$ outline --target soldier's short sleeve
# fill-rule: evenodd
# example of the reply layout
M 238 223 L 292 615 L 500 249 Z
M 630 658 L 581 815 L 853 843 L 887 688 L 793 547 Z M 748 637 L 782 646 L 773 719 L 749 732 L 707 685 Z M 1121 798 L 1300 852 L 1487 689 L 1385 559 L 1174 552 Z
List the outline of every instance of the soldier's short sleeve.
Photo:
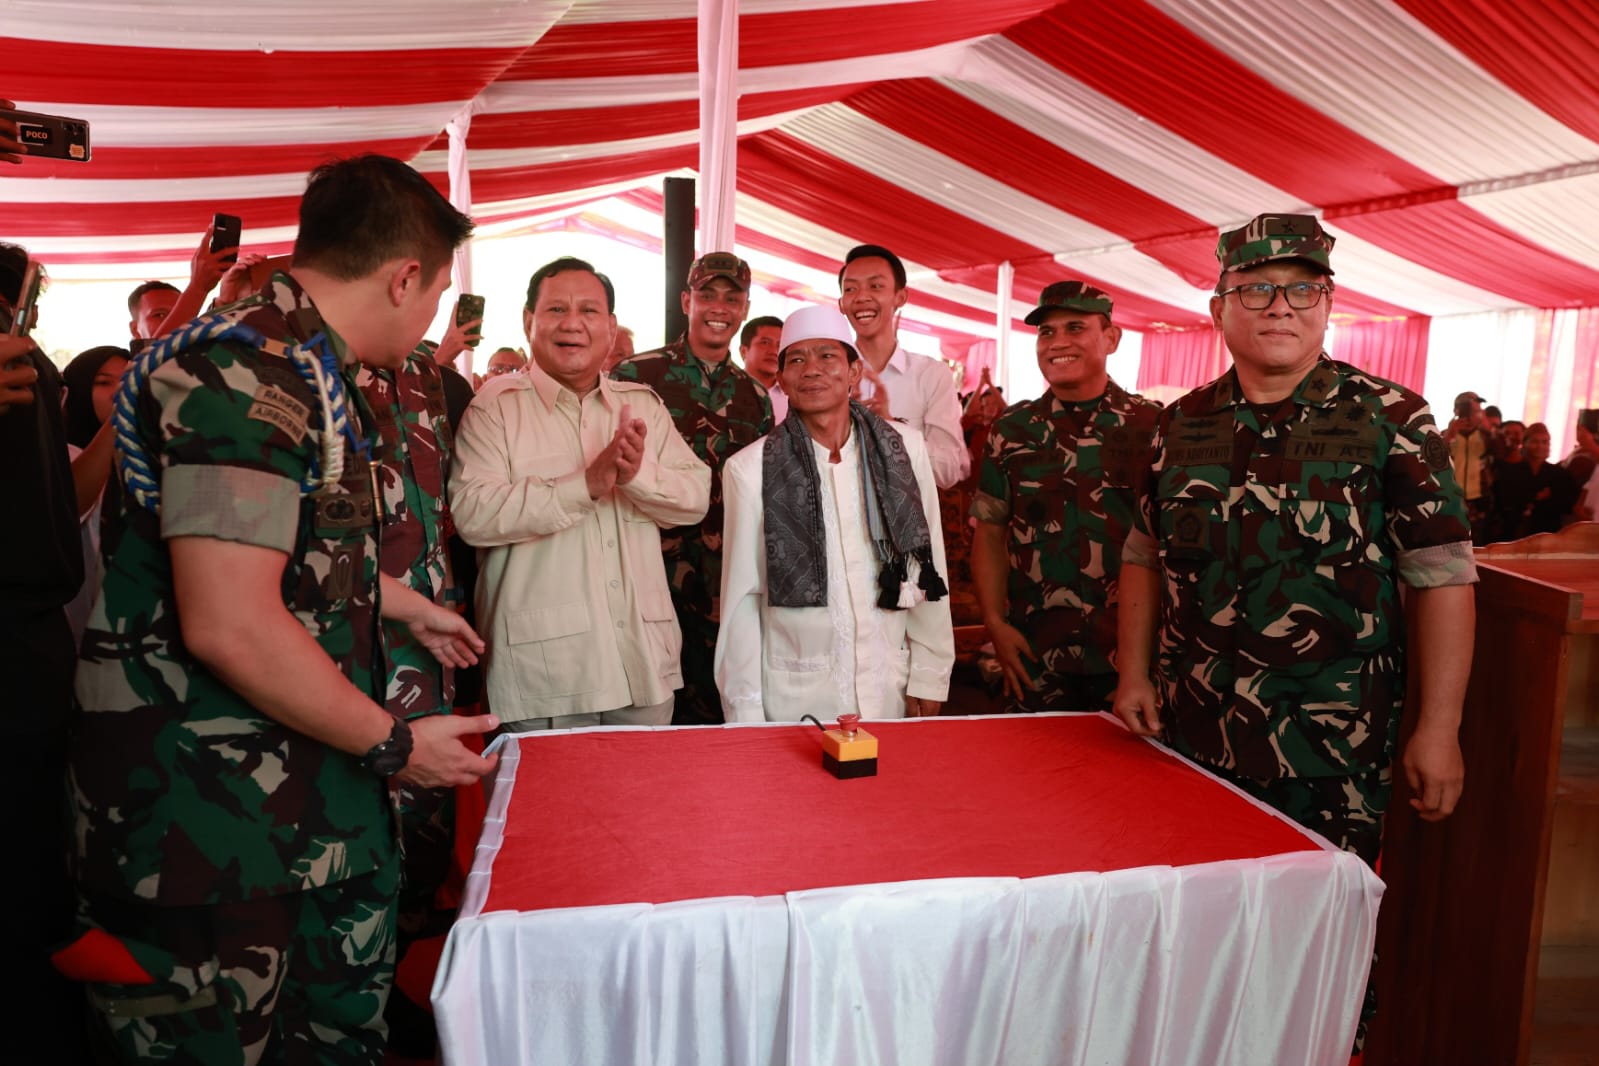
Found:
M 1159 469 L 1167 420 L 1164 412 L 1156 412 L 1147 461 L 1140 462 L 1135 468 L 1131 487 L 1133 498 L 1131 526 L 1121 552 L 1122 562 L 1157 571 L 1160 566 L 1154 507 L 1155 470 Z
M 1003 460 L 1007 446 L 1006 421 L 1002 418 L 994 423 L 988 437 L 970 510 L 970 516 L 982 522 L 998 525 L 1008 524 L 1010 516 L 1011 485 Z
M 212 362 L 204 353 L 186 353 L 154 371 L 147 389 L 159 450 L 162 537 L 200 536 L 249 544 L 292 553 L 298 530 L 300 487 L 316 437 L 310 427 L 312 396 L 298 381 L 267 384 L 233 358 Z
M 1389 406 L 1385 412 L 1404 421 L 1398 426 L 1382 471 L 1388 534 L 1397 548 L 1396 567 L 1402 580 L 1413 587 L 1426 588 L 1472 583 L 1477 577 L 1465 503 L 1453 473 L 1448 446 L 1439 433 L 1429 407 L 1417 398 L 1413 410 L 1405 411 L 1409 404 Z

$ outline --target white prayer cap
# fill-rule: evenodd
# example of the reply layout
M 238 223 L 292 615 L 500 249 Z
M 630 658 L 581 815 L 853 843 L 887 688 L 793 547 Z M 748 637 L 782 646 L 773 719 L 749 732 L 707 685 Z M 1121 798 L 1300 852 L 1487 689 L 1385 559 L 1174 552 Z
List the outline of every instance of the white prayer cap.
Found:
M 799 341 L 819 339 L 832 339 L 842 343 L 852 359 L 859 357 L 854 342 L 854 334 L 848 319 L 834 305 L 813 305 L 802 308 L 788 316 L 783 326 L 780 341 L 780 353 Z

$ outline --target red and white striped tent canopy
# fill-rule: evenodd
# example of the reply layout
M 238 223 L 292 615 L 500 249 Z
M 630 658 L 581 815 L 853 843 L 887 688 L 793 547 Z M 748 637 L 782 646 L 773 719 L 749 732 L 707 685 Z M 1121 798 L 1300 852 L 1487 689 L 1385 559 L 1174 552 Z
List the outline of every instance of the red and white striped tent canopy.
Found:
M 1121 323 L 1146 332 L 1206 326 L 1217 232 L 1264 210 L 1317 212 L 1337 238 L 1338 312 L 1357 318 L 1435 316 L 1520 307 L 1567 308 L 1599 306 L 1599 5 L 1581 0 L 884 0 L 741 0 L 736 219 L 739 247 L 777 264 L 794 295 L 833 295 L 840 255 L 859 240 L 890 244 L 908 261 L 915 297 L 906 316 L 958 345 L 993 335 L 998 264 L 1013 263 L 1018 317 L 1048 279 L 1083 276 L 1114 292 Z M 93 122 L 95 159 L 86 166 L 33 160 L 0 176 L 0 236 L 28 244 L 46 263 L 83 265 L 186 261 L 196 231 L 216 209 L 245 217 L 253 246 L 286 251 L 307 169 L 331 157 L 375 150 L 408 159 L 448 192 L 448 124 L 464 124 L 474 212 L 481 224 L 552 217 L 602 201 L 659 211 L 662 175 L 691 171 L 700 156 L 695 0 L 284 0 L 247 8 L 212 0 L 0 0 L 0 97 Z

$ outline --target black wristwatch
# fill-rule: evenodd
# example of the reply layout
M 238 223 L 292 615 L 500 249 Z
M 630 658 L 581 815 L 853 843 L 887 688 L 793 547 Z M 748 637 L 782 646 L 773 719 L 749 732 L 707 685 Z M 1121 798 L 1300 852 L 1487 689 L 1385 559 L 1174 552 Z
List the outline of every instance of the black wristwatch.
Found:
M 361 759 L 361 766 L 383 778 L 391 777 L 405 767 L 413 748 L 412 732 L 406 720 L 395 716 L 391 731 L 387 739 L 372 747 Z

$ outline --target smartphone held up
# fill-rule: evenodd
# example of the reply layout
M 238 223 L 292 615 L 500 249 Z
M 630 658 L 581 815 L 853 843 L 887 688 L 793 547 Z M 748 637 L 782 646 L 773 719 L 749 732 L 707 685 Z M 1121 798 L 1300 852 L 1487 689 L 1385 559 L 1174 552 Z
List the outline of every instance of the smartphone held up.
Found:
M 38 300 L 46 285 L 46 274 L 41 264 L 37 260 L 28 259 L 24 268 L 16 305 L 12 310 L 9 324 L 4 319 L 5 304 L 0 303 L 0 327 L 5 327 L 5 335 L 14 338 L 27 338 L 36 323 Z M 8 357 L 0 368 L 9 371 L 25 359 L 32 342 L 25 341 L 21 346 L 10 344 L 6 346 Z M 10 410 L 11 403 L 0 403 L 0 415 Z
M 25 148 L 29 157 L 58 159 L 76 162 L 86 162 L 91 159 L 90 124 L 85 120 L 5 108 L 0 108 L 0 120 L 9 120 L 17 126 L 17 139 Z
M 18 301 L 14 310 L 8 332 L 12 337 L 28 336 L 33 329 L 37 318 L 37 303 L 46 286 L 47 277 L 42 265 L 37 260 L 29 259 L 24 273 Z
M 214 254 L 231 248 L 233 254 L 227 257 L 224 262 L 231 263 L 236 262 L 242 234 L 242 221 L 239 216 L 223 213 L 216 213 L 213 219 L 211 240 L 209 250 Z
M 455 309 L 454 322 L 458 327 L 474 321 L 481 322 L 484 314 L 485 301 L 483 296 L 463 292 L 458 298 Z M 481 328 L 465 342 L 471 348 L 476 349 L 481 339 Z

